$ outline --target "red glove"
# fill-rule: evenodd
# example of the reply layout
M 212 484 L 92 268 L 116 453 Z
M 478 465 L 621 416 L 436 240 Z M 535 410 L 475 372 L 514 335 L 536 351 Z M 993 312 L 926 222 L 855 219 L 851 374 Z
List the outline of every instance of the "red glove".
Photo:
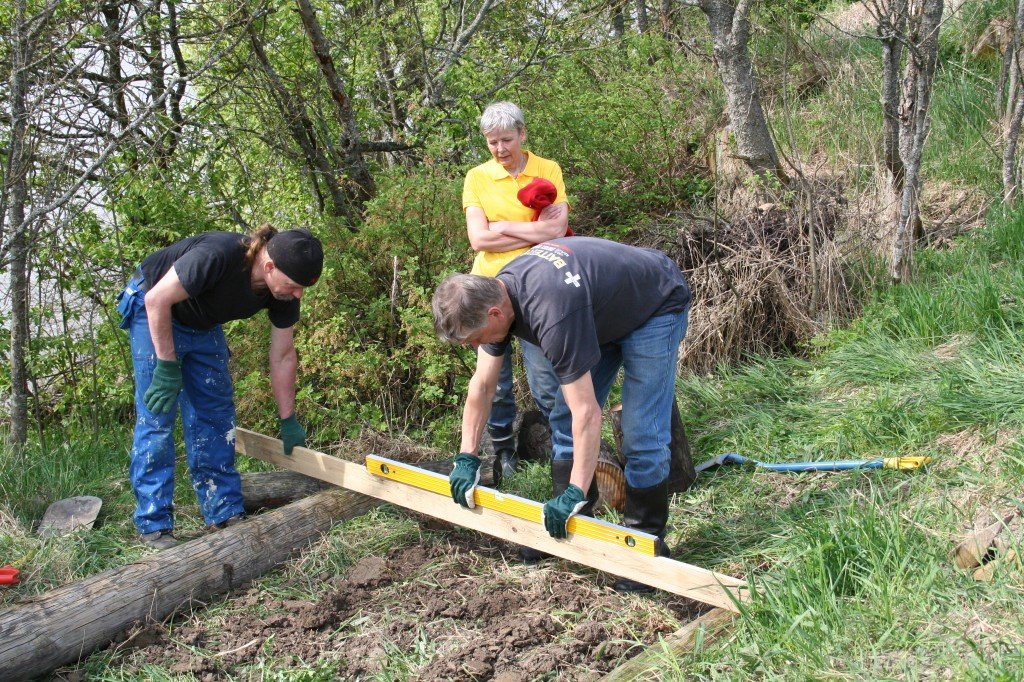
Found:
M 549 180 L 542 178 L 535 178 L 525 187 L 519 190 L 517 197 L 524 206 L 535 209 L 534 215 L 531 221 L 537 221 L 542 209 L 552 205 L 557 197 L 557 189 Z M 572 229 L 567 227 L 566 236 L 573 236 Z
M 13 585 L 19 583 L 19 571 L 10 565 L 6 565 L 0 568 L 0 585 Z

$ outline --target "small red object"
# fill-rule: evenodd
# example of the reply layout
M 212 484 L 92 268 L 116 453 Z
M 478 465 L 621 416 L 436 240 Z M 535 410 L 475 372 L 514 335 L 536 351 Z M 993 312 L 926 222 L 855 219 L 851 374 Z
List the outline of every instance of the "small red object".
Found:
M 551 181 L 543 178 L 535 178 L 526 186 L 519 190 L 517 197 L 523 205 L 534 209 L 534 215 L 531 221 L 537 221 L 542 209 L 552 205 L 557 197 L 557 190 Z M 574 236 L 571 228 L 567 227 L 566 236 Z
M 6 565 L 0 568 L 0 585 L 10 585 L 17 584 L 19 571 L 10 565 Z

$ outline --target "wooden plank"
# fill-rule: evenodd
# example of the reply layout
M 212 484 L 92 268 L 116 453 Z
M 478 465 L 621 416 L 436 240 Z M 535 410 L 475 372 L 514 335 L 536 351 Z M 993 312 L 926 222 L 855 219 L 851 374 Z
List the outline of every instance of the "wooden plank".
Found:
M 986 555 L 998 536 L 1021 511 L 1018 507 L 1004 512 L 998 520 L 972 533 L 955 547 L 953 553 L 954 562 L 959 568 L 966 569 L 973 568 L 982 564 Z
M 622 682 L 634 680 L 650 680 L 656 676 L 659 669 L 664 668 L 669 661 L 679 658 L 693 651 L 699 638 L 706 643 L 720 634 L 738 615 L 722 608 L 715 608 L 690 622 L 662 641 L 660 646 L 656 644 L 612 671 L 602 678 L 602 682 Z
M 654 556 L 657 538 L 653 535 L 589 517 L 573 516 L 567 524 L 567 533 L 584 536 L 611 543 L 628 550 Z M 372 474 L 435 493 L 450 498 L 450 488 L 448 477 L 404 463 L 373 455 L 366 455 L 366 469 Z M 479 485 L 474 492 L 474 502 L 477 507 L 494 510 L 542 525 L 542 505 L 532 500 L 509 494 L 505 494 Z
M 491 509 L 466 509 L 432 492 L 392 482 L 370 474 L 363 465 L 345 461 L 307 448 L 295 447 L 291 457 L 284 457 L 280 440 L 239 428 L 236 432 L 236 447 L 239 452 L 409 509 L 506 540 L 531 547 L 615 575 L 641 581 L 656 588 L 730 610 L 738 611 L 737 602 L 748 598 L 747 583 L 736 578 L 667 558 L 644 555 L 607 542 L 573 534 L 564 540 L 552 539 L 541 525 Z
M 133 563 L 108 570 L 33 597 L 0 612 L 0 680 L 32 679 L 88 656 L 93 650 L 107 646 L 113 638 L 139 621 L 160 620 L 195 600 L 200 602 L 242 586 L 301 551 L 340 520 L 359 516 L 378 504 L 377 500 L 345 490 L 330 490 L 141 559 Z
M 976 569 L 973 574 L 973 578 L 978 581 L 990 581 L 997 572 L 1001 570 L 1021 570 L 1021 559 L 1014 549 L 1008 549 L 992 560 Z

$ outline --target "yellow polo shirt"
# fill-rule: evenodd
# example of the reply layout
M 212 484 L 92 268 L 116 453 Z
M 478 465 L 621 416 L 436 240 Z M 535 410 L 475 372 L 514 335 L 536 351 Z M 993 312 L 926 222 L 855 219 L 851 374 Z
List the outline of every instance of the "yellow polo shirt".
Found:
M 516 194 L 536 178 L 544 178 L 552 182 L 557 189 L 556 204 L 567 201 L 561 170 L 556 162 L 528 153 L 527 163 L 518 178 L 514 178 L 494 159 L 473 168 L 467 173 L 464 184 L 462 202 L 464 211 L 471 206 L 481 207 L 489 221 L 501 221 L 531 222 L 535 210 L 522 205 Z M 528 247 L 505 252 L 494 252 L 480 251 L 476 255 L 471 273 L 494 277 L 502 267 L 529 248 Z

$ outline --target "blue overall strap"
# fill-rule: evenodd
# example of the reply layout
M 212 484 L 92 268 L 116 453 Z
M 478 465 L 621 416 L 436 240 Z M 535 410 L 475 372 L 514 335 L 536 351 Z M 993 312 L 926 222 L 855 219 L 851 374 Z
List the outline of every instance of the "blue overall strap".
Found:
M 119 326 L 122 329 L 127 329 L 129 325 L 135 302 L 137 296 L 145 291 L 143 286 L 145 281 L 140 271 L 137 270 L 124 289 L 117 295 L 117 310 L 121 317 L 121 322 Z

